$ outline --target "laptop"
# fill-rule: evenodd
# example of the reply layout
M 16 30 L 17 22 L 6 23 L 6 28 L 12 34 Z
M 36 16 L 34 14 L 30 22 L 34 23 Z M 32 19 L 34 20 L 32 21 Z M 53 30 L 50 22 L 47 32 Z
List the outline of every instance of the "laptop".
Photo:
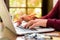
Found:
M 0 9 L 0 15 L 6 28 L 7 28 L 14 33 L 18 35 L 20 35 L 30 33 L 37 33 L 46 32 L 50 32 L 55 30 L 52 28 L 36 28 L 36 30 L 34 30 L 26 29 L 22 28 L 21 24 L 19 27 L 17 27 L 15 22 L 14 24 L 11 18 L 11 16 L 7 9 L 6 4 L 5 6 L 4 0 L 0 0 L 0 6 L 1 4 Z M 24 22 L 21 23 L 24 24 Z

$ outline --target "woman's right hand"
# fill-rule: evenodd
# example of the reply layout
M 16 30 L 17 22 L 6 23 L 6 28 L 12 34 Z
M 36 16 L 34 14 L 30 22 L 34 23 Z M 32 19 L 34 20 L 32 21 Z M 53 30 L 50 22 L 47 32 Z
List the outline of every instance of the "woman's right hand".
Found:
M 36 20 L 32 20 L 27 23 L 24 27 L 25 28 L 29 28 L 30 29 L 41 26 L 44 27 L 46 27 L 47 21 L 47 19 L 34 19 Z

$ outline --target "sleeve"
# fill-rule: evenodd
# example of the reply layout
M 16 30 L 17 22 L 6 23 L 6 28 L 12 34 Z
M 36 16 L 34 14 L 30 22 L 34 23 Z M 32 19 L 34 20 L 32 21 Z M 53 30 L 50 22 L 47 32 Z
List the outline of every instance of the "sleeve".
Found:
M 47 23 L 47 27 L 51 27 L 56 29 L 56 30 L 60 31 L 60 19 L 48 19 Z
M 50 19 L 49 18 L 51 19 L 54 18 L 56 14 L 58 11 L 58 1 L 54 8 L 52 8 L 52 10 L 46 15 L 40 18 L 46 19 Z

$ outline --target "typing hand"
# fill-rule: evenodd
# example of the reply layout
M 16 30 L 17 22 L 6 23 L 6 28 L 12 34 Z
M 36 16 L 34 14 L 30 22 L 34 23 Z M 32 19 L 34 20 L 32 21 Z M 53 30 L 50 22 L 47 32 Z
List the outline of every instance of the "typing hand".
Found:
M 22 23 L 23 19 L 24 21 L 28 21 L 33 20 L 35 16 L 34 17 L 34 13 L 33 15 L 23 15 L 19 17 L 18 16 L 19 20 L 18 18 L 16 22 L 18 25 L 16 26 L 18 26 Z
M 25 28 L 29 28 L 30 29 L 41 26 L 46 27 L 47 19 L 35 19 L 37 20 L 32 20 L 27 23 L 24 27 Z
M 14 23 L 17 23 L 16 27 L 17 25 L 17 27 L 21 25 L 22 21 L 22 19 L 18 20 Z
M 25 21 L 29 21 L 34 19 L 35 18 L 35 14 L 31 14 L 33 15 L 24 15 L 20 17 Z

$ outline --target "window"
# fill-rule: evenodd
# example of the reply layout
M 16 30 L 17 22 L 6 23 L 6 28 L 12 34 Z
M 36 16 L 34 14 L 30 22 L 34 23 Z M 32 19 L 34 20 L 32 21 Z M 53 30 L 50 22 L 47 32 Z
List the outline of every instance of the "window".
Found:
M 42 13 L 42 0 L 9 0 L 9 11 L 13 19 L 14 19 L 15 16 L 16 18 L 22 16 L 23 15 L 27 15 L 36 14 L 36 17 L 39 17 L 37 18 L 41 17 Z

